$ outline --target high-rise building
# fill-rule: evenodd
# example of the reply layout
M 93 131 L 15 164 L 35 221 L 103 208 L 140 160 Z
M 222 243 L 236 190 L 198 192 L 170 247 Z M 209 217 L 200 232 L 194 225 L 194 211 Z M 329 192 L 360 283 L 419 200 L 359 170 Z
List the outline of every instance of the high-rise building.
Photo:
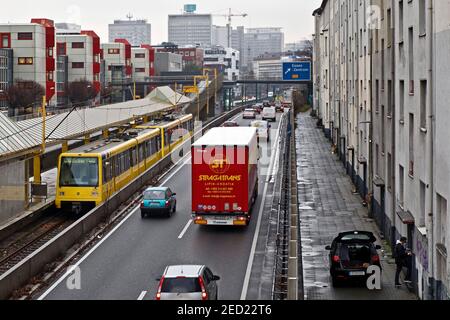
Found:
M 284 33 L 282 32 L 282 28 L 249 28 L 244 35 L 243 49 L 241 53 L 242 59 L 242 66 L 247 68 L 251 67 L 252 61 L 257 57 L 264 54 L 281 53 L 284 48 Z
M 210 14 L 183 13 L 185 14 L 169 15 L 168 26 L 168 41 L 180 46 L 195 45 L 193 46 L 207 47 L 211 46 L 213 42 L 212 40 L 213 34 L 212 15 Z
M 147 20 L 131 20 L 131 15 L 129 20 L 115 20 L 113 24 L 109 24 L 109 42 L 114 42 L 115 39 L 125 39 L 133 46 L 137 47 L 143 44 L 151 44 L 151 24 L 148 23 Z

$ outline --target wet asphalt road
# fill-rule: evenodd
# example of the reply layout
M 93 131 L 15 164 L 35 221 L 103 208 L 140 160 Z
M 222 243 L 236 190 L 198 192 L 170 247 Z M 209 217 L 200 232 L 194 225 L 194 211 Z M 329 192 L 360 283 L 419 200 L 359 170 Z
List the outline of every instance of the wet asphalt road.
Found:
M 265 176 L 260 176 L 260 195 L 253 212 L 252 222 L 247 229 L 220 227 L 201 227 L 187 224 L 191 218 L 191 164 L 184 164 L 179 171 L 172 171 L 173 175 L 169 175 L 166 186 L 170 187 L 177 193 L 178 211 L 171 219 L 161 218 L 141 219 L 139 209 L 135 209 L 131 216 L 104 242 L 80 263 L 81 279 L 81 290 L 68 290 L 66 277 L 61 278 L 60 282 L 55 284 L 44 298 L 50 300 L 135 300 L 139 297 L 148 300 L 154 299 L 158 283 L 155 279 L 159 278 L 167 265 L 180 264 L 206 264 L 216 274 L 222 277 L 219 283 L 219 299 L 240 300 L 261 204 L 263 206 L 262 191 L 265 185 Z M 239 125 L 248 126 L 250 122 L 239 117 Z M 268 162 L 271 153 L 263 153 L 263 161 Z M 271 150 L 275 139 L 272 140 L 267 150 Z M 271 128 L 276 130 L 279 122 Z

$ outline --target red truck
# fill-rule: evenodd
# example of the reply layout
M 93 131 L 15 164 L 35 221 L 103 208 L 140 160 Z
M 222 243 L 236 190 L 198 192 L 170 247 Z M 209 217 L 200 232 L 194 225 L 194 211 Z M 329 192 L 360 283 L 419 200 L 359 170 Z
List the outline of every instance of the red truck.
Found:
M 194 224 L 201 225 L 246 226 L 250 223 L 252 208 L 258 196 L 258 171 L 259 149 L 257 138 L 257 129 L 249 127 L 223 127 L 211 129 L 192 146 L 192 209 Z

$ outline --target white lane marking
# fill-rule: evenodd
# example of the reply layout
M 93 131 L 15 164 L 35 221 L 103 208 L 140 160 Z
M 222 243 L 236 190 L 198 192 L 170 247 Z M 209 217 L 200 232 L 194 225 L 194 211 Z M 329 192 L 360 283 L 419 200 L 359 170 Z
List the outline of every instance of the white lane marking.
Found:
M 179 236 L 178 239 L 181 240 L 184 236 L 193 222 L 192 218 L 191 220 L 189 220 L 185 227 Z
M 85 255 L 74 265 L 66 271 L 66 273 L 62 276 L 49 288 L 37 299 L 39 300 L 44 300 L 55 288 L 59 286 L 59 284 L 71 274 L 73 273 L 75 269 L 79 266 L 109 238 L 127 221 L 131 218 L 138 209 L 140 205 L 132 210 L 128 216 L 127 216 L 114 228 L 98 243 Z M 183 168 L 183 166 L 189 162 L 191 153 L 187 154 L 187 155 L 177 162 L 176 166 L 184 160 L 184 158 L 190 157 L 181 165 L 169 176 L 161 183 L 161 186 L 165 184 Z
M 143 291 L 140 295 L 137 300 L 140 301 L 142 301 L 144 299 L 148 292 L 147 291 Z
M 84 256 L 78 261 L 71 268 L 67 270 L 65 274 L 60 278 L 46 291 L 38 298 L 38 300 L 42 300 L 46 298 L 46 296 L 52 292 L 61 282 L 71 274 L 72 274 L 74 270 L 78 267 L 96 250 L 108 239 L 133 215 L 134 215 L 139 206 L 136 206 L 136 208 L 132 210 L 130 214 L 123 220 L 109 233 L 98 243 Z
M 140 206 L 136 206 L 131 212 L 128 216 L 127 216 L 109 233 L 98 243 L 84 256 L 74 265 L 69 269 L 68 269 L 64 275 L 60 278 L 48 289 L 37 300 L 43 300 L 66 278 L 79 266 L 95 251 L 108 239 L 132 216 L 133 216 L 139 207 Z M 160 184 L 165 184 L 169 180 L 183 168 L 183 165 L 182 165 L 174 172 L 163 182 Z M 187 159 L 184 164 L 191 160 Z M 183 159 L 179 161 L 180 163 Z
M 250 279 L 253 264 L 256 251 L 257 241 L 258 241 L 261 225 L 264 208 L 264 205 L 267 193 L 268 186 L 270 175 L 266 179 L 264 189 L 258 220 L 254 237 L 246 273 L 244 280 L 243 288 L 240 300 L 242 301 L 246 300 Z M 277 146 L 280 135 L 281 125 L 278 129 L 277 135 L 274 146 Z M 272 156 L 269 171 L 270 172 L 274 165 L 275 153 Z

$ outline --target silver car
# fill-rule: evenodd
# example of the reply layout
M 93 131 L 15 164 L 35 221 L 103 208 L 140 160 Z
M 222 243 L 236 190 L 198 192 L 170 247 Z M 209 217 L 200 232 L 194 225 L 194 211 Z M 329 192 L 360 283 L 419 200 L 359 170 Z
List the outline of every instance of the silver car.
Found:
M 218 300 L 218 289 L 217 282 L 221 278 L 217 276 L 207 267 L 198 265 L 181 265 L 179 266 L 171 266 L 167 267 L 161 279 L 156 279 L 160 282 L 155 300 Z

